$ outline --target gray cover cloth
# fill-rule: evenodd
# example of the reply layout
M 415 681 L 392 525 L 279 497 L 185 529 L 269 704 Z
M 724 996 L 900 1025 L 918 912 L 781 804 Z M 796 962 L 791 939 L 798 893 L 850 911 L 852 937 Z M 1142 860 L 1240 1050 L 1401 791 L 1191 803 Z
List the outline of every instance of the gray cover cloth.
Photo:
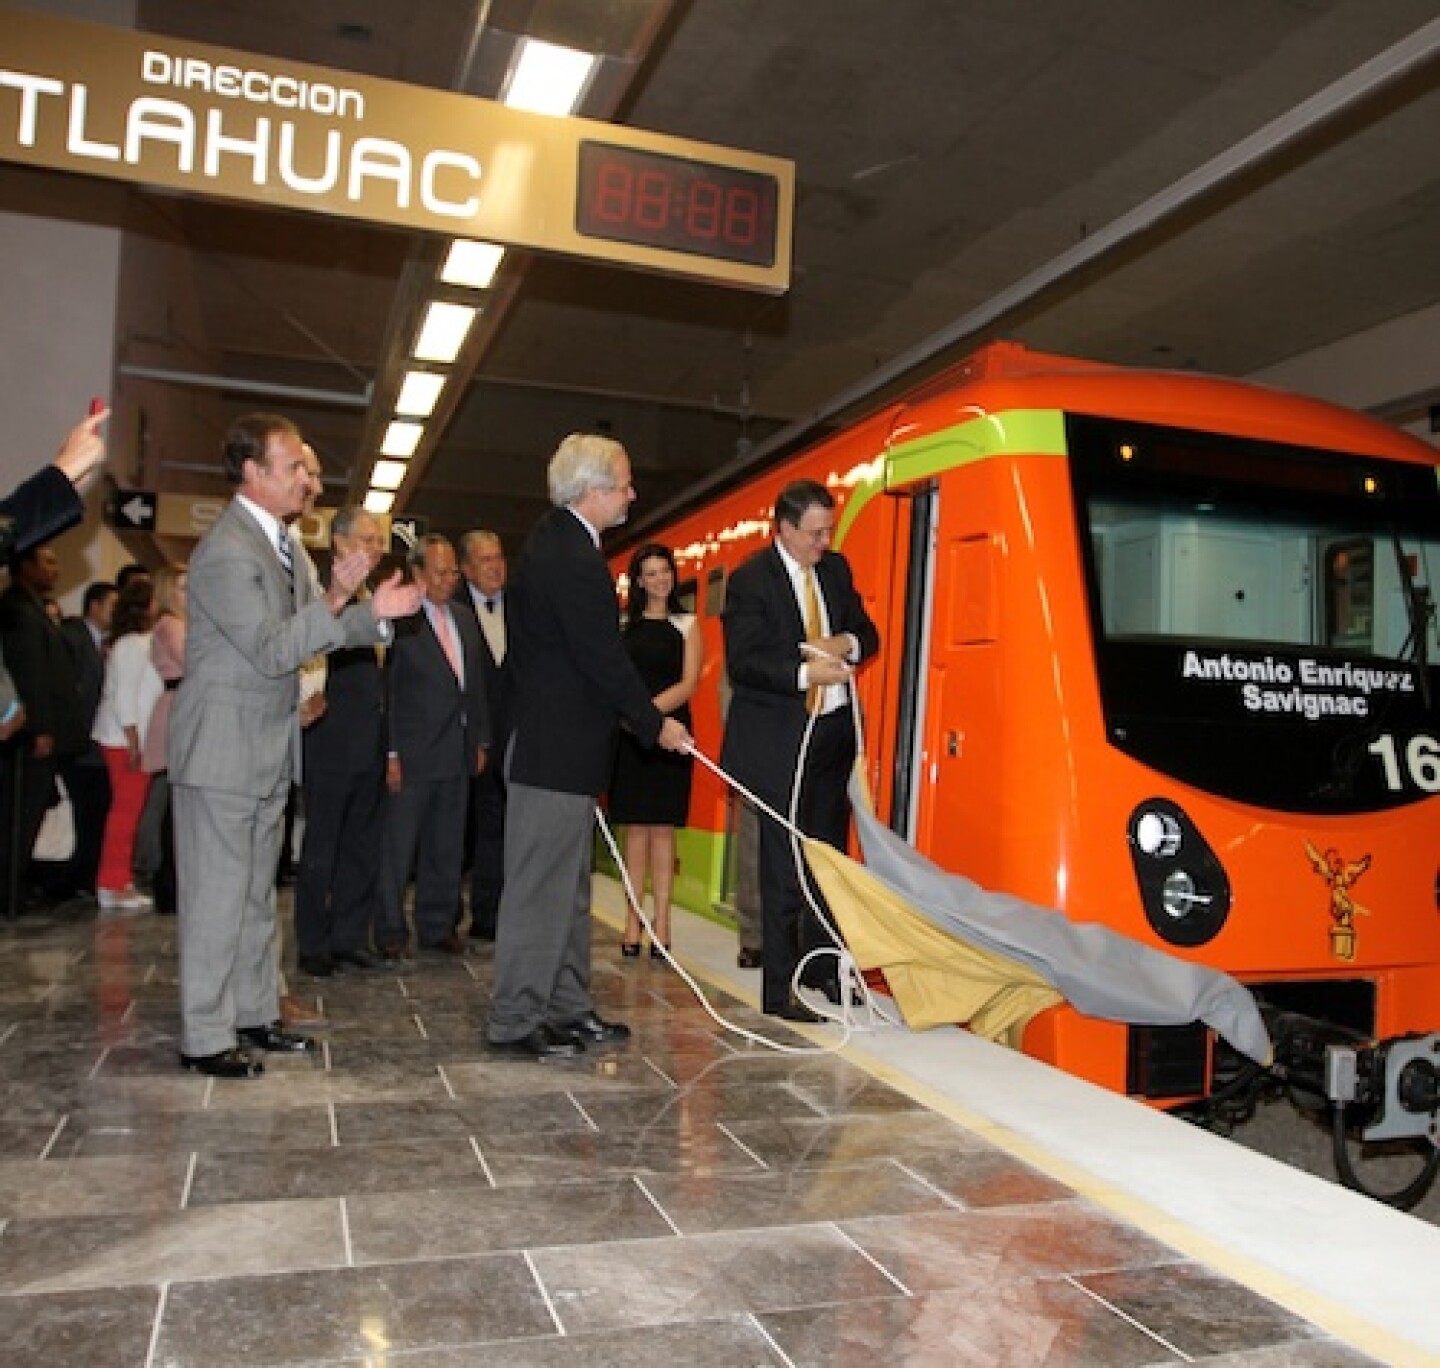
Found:
M 1252 993 L 1225 973 L 1158 951 L 1095 923 L 1074 923 L 1060 913 L 1002 893 L 990 892 L 960 875 L 941 870 L 877 820 L 852 777 L 850 791 L 864 862 L 869 872 L 906 899 L 916 912 L 949 934 L 1034 968 L 1084 1015 L 1142 1025 L 1180 1025 L 1202 1020 L 1248 1058 L 1267 1066 L 1273 1057 L 1270 1038 Z

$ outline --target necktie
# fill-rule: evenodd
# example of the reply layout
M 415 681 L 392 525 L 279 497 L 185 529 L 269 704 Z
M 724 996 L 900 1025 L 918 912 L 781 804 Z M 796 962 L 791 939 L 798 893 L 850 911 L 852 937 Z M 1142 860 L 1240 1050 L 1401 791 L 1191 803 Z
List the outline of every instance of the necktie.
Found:
M 293 595 L 295 585 L 293 551 L 288 531 L 282 524 L 277 530 L 277 547 L 280 560 L 290 589 Z
M 804 595 L 806 640 L 813 643 L 823 639 L 823 627 L 817 583 L 813 567 L 806 566 L 804 570 Z M 813 685 L 806 690 L 806 708 L 809 713 L 819 713 L 823 700 L 823 686 Z
M 485 607 L 487 612 L 493 614 L 497 608 L 497 602 L 493 599 L 485 599 Z
M 455 635 L 455 628 L 446 609 L 440 606 L 435 613 L 435 622 L 438 636 L 457 681 L 463 682 L 463 676 L 459 645 Z

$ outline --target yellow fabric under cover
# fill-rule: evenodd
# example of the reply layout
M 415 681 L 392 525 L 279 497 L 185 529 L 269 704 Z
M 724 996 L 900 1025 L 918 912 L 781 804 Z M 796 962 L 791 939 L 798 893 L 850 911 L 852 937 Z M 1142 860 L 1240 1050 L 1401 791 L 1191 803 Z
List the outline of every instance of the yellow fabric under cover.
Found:
M 1017 1048 L 1025 1027 L 1036 1014 L 1064 1001 L 1064 997 L 1031 968 L 965 942 L 933 925 L 853 859 L 821 842 L 808 839 L 802 842 L 805 856 L 853 956 L 860 968 L 881 970 L 907 1024 L 916 1031 L 946 1024 L 965 1024 L 977 1035 Z

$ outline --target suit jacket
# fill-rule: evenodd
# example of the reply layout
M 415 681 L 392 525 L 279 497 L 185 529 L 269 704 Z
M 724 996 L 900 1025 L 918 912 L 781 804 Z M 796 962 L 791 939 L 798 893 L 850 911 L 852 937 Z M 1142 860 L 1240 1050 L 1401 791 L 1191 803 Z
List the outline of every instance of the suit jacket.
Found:
M 789 575 L 774 544 L 745 561 L 729 578 L 723 615 L 727 675 L 733 688 L 720 763 L 745 783 L 774 791 L 776 780 L 786 785 L 791 778 L 806 723 L 805 693 L 798 688 L 799 644 L 805 637 L 804 623 Z M 854 587 L 848 563 L 838 553 L 826 552 L 816 568 L 817 585 L 826 605 L 831 634 L 852 633 L 859 643 L 862 661 L 877 653 L 880 636 Z
M 65 619 L 61 629 L 74 658 L 76 667 L 80 714 L 88 739 L 98 710 L 104 683 L 105 658 L 83 617 L 73 616 Z M 92 740 L 86 749 L 98 758 L 98 749 Z
M 88 727 L 83 716 L 75 658 L 59 628 L 49 618 L 38 595 L 17 581 L 0 596 L 0 641 L 3 645 L 3 659 L 28 716 L 24 734 L 31 737 L 46 735 L 54 737 L 56 757 L 76 756 L 89 747 Z
M 459 683 L 424 606 L 413 617 L 397 625 L 395 641 L 387 656 L 386 674 L 388 749 L 399 756 L 404 780 L 430 782 L 475 775 L 479 750 L 490 745 L 490 729 L 484 690 L 481 635 L 473 617 L 452 609 L 451 617 L 458 632 L 463 658 L 464 686 Z
M 492 737 L 492 755 L 498 763 L 503 757 L 513 728 L 513 705 L 510 674 L 504 663 L 496 660 L 488 640 L 479 624 L 479 614 L 468 581 L 462 579 L 451 601 L 459 615 L 467 617 L 477 625 L 482 649 L 482 673 Z M 498 611 L 505 622 L 508 648 L 508 596 L 502 595 Z
M 594 797 L 604 789 L 611 771 L 619 724 L 622 717 L 643 744 L 654 745 L 664 721 L 622 643 L 615 590 L 602 555 L 577 517 L 565 507 L 549 511 L 533 530 L 515 566 L 507 592 L 507 660 L 515 711 L 515 731 L 508 779 L 522 785 Z
M 382 628 L 367 603 L 350 604 L 337 618 L 321 598 L 302 561 L 297 558 L 294 590 L 289 585 L 277 553 L 257 521 L 237 500 L 232 502 L 200 542 L 188 565 L 185 678 L 176 692 L 169 721 L 168 766 L 172 783 L 215 789 L 260 799 L 270 794 L 288 778 L 298 781 L 301 771 L 301 735 L 298 716 L 299 668 L 306 659 L 341 647 L 373 644 L 382 640 Z
M 383 766 L 386 745 L 384 676 L 373 646 L 337 649 L 326 658 L 325 711 L 304 733 L 304 757 L 306 774 L 361 775 Z
M 47 465 L 24 481 L 0 501 L 0 519 L 9 520 L 9 526 L 0 537 L 0 550 L 7 557 L 43 543 L 81 520 L 84 512 L 83 501 L 67 477 L 53 465 Z

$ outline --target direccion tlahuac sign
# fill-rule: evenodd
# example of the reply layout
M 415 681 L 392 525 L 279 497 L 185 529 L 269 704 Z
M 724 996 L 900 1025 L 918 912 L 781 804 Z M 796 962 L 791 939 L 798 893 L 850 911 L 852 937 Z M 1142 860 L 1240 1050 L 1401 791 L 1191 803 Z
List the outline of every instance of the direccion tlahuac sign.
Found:
M 0 9 L 0 160 L 297 210 L 316 212 L 581 256 L 593 256 L 715 278 L 711 263 L 689 263 L 644 247 L 596 245 L 574 229 L 577 148 L 586 130 L 602 129 L 607 140 L 681 156 L 698 145 L 634 129 L 524 113 L 491 101 L 142 33 L 10 9 Z M 711 158 L 771 171 L 789 166 L 755 154 L 706 147 Z M 733 283 L 772 285 L 735 276 Z

